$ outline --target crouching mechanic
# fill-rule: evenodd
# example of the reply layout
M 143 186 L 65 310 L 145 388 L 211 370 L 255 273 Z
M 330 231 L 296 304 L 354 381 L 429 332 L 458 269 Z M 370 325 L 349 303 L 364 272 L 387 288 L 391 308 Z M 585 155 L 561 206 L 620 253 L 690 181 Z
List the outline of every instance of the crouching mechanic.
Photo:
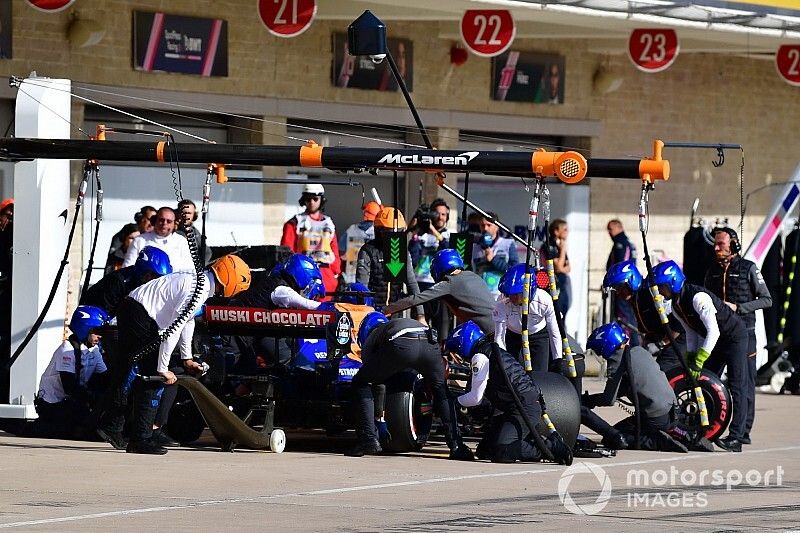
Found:
M 39 417 L 32 427 L 32 436 L 59 438 L 83 438 L 83 424 L 87 419 L 92 395 L 100 392 L 106 383 L 107 368 L 103 360 L 98 330 L 108 322 L 109 316 L 103 309 L 91 306 L 79 306 L 74 312 L 69 326 L 72 333 L 55 352 L 40 381 L 39 391 L 34 404 Z
M 674 425 L 675 394 L 666 377 L 650 353 L 640 346 L 629 347 L 629 337 L 618 323 L 614 322 L 600 327 L 592 331 L 586 345 L 606 360 L 608 377 L 604 391 L 597 394 L 584 393 L 581 404 L 590 409 L 600 406 L 613 406 L 619 396 L 625 396 L 638 410 L 640 414 L 641 433 L 639 437 L 638 449 L 687 453 L 687 448 L 673 437 L 671 432 L 681 439 L 682 433 Z M 635 415 L 616 424 L 614 428 L 622 432 L 628 447 L 637 448 L 636 419 Z
M 444 349 L 471 363 L 471 384 L 468 392 L 456 399 L 459 405 L 465 407 L 474 407 L 481 404 L 485 396 L 491 403 L 497 415 L 487 425 L 484 440 L 479 447 L 479 458 L 489 457 L 492 462 L 510 463 L 517 461 L 540 461 L 543 457 L 530 428 L 536 427 L 542 415 L 539 399 L 541 392 L 516 358 L 490 340 L 475 322 L 468 321 L 456 327 L 446 341 Z M 557 432 L 553 431 L 544 442 L 558 463 L 568 465 L 572 463 L 572 452 Z
M 118 315 L 120 354 L 128 360 L 128 369 L 121 380 L 117 379 L 114 386 L 125 387 L 124 379 L 133 365 L 138 365 L 138 374 L 145 376 L 158 374 L 163 377 L 166 384 L 171 385 L 177 381 L 175 374 L 168 370 L 168 364 L 173 350 L 178 346 L 184 367 L 189 373 L 202 374 L 202 367 L 192 359 L 192 338 L 194 331 L 194 315 L 211 295 L 230 297 L 250 287 L 251 276 L 249 267 L 238 256 L 226 255 L 214 262 L 201 275 L 185 272 L 174 273 L 152 281 L 134 290 L 119 306 Z M 132 387 L 133 418 L 130 440 L 127 446 L 127 453 L 165 454 L 168 450 L 152 441 L 153 424 L 163 383 L 145 381 L 136 379 Z M 103 428 L 105 434 L 121 432 L 124 417 L 117 416 L 110 427 Z M 158 343 L 161 334 L 167 335 Z
M 726 303 L 705 288 L 685 282 L 685 275 L 674 261 L 667 261 L 654 266 L 653 279 L 663 297 L 671 299 L 672 311 L 686 330 L 687 360 L 689 370 L 695 380 L 699 378 L 700 372 L 704 366 L 719 376 L 727 365 L 728 387 L 732 396 L 733 412 L 728 437 L 716 439 L 716 444 L 727 451 L 740 452 L 745 431 L 748 412 L 747 385 L 749 381 L 747 357 L 748 337 L 746 325 Z
M 381 312 L 370 312 L 362 321 L 356 338 L 361 348 L 362 365 L 352 380 L 353 397 L 358 410 L 358 420 L 356 428 L 359 443 L 345 454 L 356 457 L 379 454 L 383 451 L 377 439 L 373 410 L 374 406 L 371 385 L 385 382 L 389 378 L 409 368 L 421 374 L 432 390 L 434 412 L 441 420 L 447 445 L 450 450 L 449 458 L 457 460 L 474 460 L 473 453 L 461 440 L 452 406 L 448 399 L 444 373 L 444 363 L 440 350 L 429 329 L 412 319 L 402 318 L 389 321 Z
M 227 305 L 239 307 L 253 307 L 269 309 L 285 308 L 315 310 L 322 304 L 314 299 L 325 296 L 322 273 L 313 259 L 302 254 L 293 254 L 269 273 L 259 272 L 254 275 L 250 288 L 228 301 Z M 258 354 L 264 356 L 267 366 L 272 367 L 278 364 L 286 364 L 292 356 L 292 349 L 287 339 L 278 339 L 274 337 L 261 336 L 242 340 L 245 347 L 250 347 Z

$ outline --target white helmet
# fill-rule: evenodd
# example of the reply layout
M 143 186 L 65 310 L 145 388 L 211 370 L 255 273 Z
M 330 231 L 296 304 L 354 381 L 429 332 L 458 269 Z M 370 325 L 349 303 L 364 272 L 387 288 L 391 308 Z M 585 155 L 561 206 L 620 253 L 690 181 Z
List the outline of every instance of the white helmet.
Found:
M 308 184 L 304 186 L 302 193 L 305 194 L 324 196 L 325 192 L 324 187 L 320 184 Z

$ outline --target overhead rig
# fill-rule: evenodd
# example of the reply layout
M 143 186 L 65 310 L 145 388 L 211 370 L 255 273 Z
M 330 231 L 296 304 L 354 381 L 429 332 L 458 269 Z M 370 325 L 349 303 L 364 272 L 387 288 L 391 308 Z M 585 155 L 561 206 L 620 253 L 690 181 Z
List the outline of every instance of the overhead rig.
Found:
M 568 184 L 577 183 L 586 177 L 599 178 L 639 179 L 647 181 L 668 180 L 670 171 L 669 162 L 661 158 L 662 141 L 655 141 L 654 157 L 641 159 L 619 159 L 585 158 L 577 152 L 521 151 L 472 151 L 417 149 L 389 149 L 324 147 L 312 142 L 300 147 L 265 145 L 173 143 L 166 142 L 103 141 L 19 138 L 0 139 L 0 159 L 8 161 L 23 161 L 37 159 L 91 159 L 122 162 L 175 162 L 178 157 L 180 163 L 208 163 L 268 166 L 290 166 L 339 170 L 368 169 L 466 173 L 475 172 L 520 176 L 555 177 Z

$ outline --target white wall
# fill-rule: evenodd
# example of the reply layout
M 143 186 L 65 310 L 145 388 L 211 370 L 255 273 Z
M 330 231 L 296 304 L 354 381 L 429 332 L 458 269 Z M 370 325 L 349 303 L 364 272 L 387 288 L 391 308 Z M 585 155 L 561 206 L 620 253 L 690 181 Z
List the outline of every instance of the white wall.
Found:
M 571 307 L 567 314 L 565 323 L 568 334 L 574 335 L 583 346 L 587 335 L 588 254 L 589 230 L 589 187 L 548 182 L 551 200 L 551 219 L 562 218 L 567 220 L 570 230 L 568 251 L 571 267 L 572 300 Z M 530 201 L 533 190 L 533 183 L 529 181 L 531 192 L 526 192 L 521 180 L 510 178 L 489 178 L 477 179 L 471 176 L 470 185 L 470 199 L 485 210 L 497 213 L 501 221 L 513 230 L 516 225 L 526 226 Z M 520 262 L 524 261 L 524 247 L 520 245 L 518 249 Z M 463 180 L 459 179 L 458 191 L 463 194 Z M 450 207 L 461 215 L 461 205 Z M 541 217 L 537 233 L 544 231 Z M 542 241 L 536 241 L 534 245 L 539 246 Z

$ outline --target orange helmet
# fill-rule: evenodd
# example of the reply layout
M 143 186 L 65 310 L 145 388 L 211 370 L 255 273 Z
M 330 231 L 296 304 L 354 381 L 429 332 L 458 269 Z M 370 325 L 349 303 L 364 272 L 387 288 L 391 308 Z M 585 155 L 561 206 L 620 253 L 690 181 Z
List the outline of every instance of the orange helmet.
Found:
M 251 281 L 251 272 L 249 267 L 240 257 L 233 255 L 226 255 L 213 262 L 209 267 L 214 274 L 218 283 L 223 286 L 223 296 L 227 297 L 231 297 L 249 288 Z
M 402 212 L 392 207 L 383 207 L 378 213 L 374 220 L 374 224 L 376 228 L 394 229 L 395 212 L 397 212 L 397 226 L 398 230 L 406 230 L 406 222 Z
M 374 201 L 370 201 L 365 204 L 363 208 L 363 220 L 368 221 L 374 221 L 381 209 L 381 205 Z

